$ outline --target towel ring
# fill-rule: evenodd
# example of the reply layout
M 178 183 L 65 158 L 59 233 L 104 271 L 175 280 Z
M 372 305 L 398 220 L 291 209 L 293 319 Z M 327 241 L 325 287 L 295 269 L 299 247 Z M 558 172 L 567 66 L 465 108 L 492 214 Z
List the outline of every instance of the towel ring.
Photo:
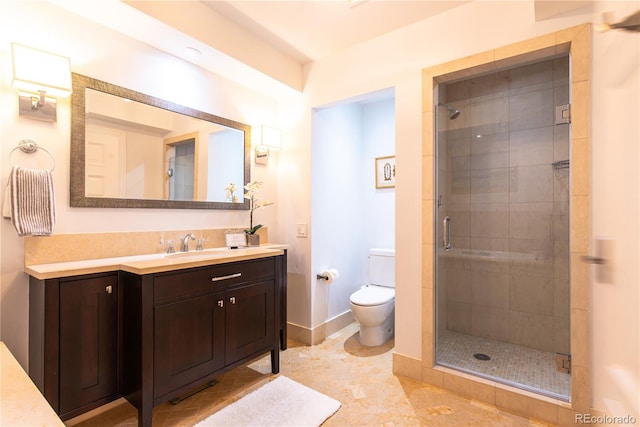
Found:
M 41 150 L 47 153 L 51 159 L 53 163 L 52 167 L 48 170 L 52 173 L 55 168 L 56 164 L 54 156 L 46 149 L 38 146 L 38 145 L 35 141 L 26 139 L 19 142 L 18 147 L 14 147 L 9 154 L 9 158 L 11 166 L 18 166 L 11 161 L 11 157 L 14 152 L 19 149 L 25 153 L 30 154 L 34 153 L 39 150 Z

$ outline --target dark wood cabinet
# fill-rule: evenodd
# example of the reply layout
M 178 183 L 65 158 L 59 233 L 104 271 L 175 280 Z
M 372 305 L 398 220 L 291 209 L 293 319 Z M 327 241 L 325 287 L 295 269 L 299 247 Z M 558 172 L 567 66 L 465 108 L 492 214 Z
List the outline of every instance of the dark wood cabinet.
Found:
M 65 420 L 99 406 L 118 396 L 118 287 L 117 273 L 103 275 L 83 276 L 77 278 L 38 280 L 32 278 L 30 284 L 30 375 L 59 416 Z
M 168 303 L 154 305 L 154 400 L 165 400 L 171 393 L 197 381 L 213 372 L 220 371 L 225 365 L 242 359 L 273 346 L 275 333 L 274 326 L 274 280 L 248 285 L 235 287 L 225 292 L 216 292 Z M 180 286 L 183 281 L 181 275 L 175 275 L 175 286 Z
M 31 276 L 29 292 L 29 375 L 63 421 L 69 419 L 121 397 L 125 398 L 139 410 L 139 426 L 151 426 L 152 410 L 155 405 L 181 397 L 213 381 L 220 374 L 270 352 L 273 373 L 279 372 L 279 351 L 286 349 L 286 251 L 281 255 L 218 263 L 213 265 L 140 275 L 124 271 L 120 271 L 41 280 Z
M 286 284 L 284 255 L 232 262 L 155 274 L 140 275 L 123 272 L 121 287 L 124 302 L 123 321 L 127 326 L 123 331 L 123 342 L 126 347 L 132 347 L 137 343 L 142 344 L 123 359 L 123 396 L 139 410 L 139 426 L 150 426 L 153 407 L 166 401 L 178 399 L 207 384 L 224 372 L 270 352 L 273 373 L 279 372 L 279 354 L 283 332 L 282 305 Z

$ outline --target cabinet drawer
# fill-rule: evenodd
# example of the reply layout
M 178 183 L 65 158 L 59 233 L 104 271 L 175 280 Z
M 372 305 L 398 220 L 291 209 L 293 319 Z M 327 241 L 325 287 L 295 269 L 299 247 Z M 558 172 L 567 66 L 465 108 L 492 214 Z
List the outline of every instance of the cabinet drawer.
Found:
M 154 275 L 154 301 L 159 301 L 212 291 L 231 286 L 273 278 L 275 269 L 273 257 L 263 259 L 230 263 L 163 274 Z

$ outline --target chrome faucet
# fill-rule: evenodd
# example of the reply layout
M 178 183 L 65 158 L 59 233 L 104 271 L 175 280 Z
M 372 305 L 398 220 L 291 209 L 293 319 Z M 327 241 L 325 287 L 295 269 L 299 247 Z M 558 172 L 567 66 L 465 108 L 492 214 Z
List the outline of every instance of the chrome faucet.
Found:
M 182 242 L 181 251 L 184 252 L 188 252 L 189 250 L 189 237 L 191 240 L 195 240 L 195 235 L 194 237 L 193 233 L 188 233 L 182 238 Z

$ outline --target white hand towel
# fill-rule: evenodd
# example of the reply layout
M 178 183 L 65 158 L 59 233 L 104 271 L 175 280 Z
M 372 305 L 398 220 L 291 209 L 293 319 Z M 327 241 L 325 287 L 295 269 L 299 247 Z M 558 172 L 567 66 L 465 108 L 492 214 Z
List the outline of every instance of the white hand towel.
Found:
M 10 177 L 11 220 L 19 236 L 46 236 L 52 234 L 56 219 L 55 204 L 55 196 L 52 176 L 50 171 L 22 168 L 17 166 L 12 169 Z

